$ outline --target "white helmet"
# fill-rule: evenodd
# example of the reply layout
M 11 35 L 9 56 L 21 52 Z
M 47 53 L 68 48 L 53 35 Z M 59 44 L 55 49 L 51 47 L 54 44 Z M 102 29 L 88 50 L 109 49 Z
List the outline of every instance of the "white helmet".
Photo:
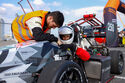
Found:
M 59 38 L 63 44 L 71 44 L 73 42 L 74 38 L 74 31 L 72 27 L 67 26 L 64 26 L 60 27 L 58 32 L 59 34 Z M 66 40 L 64 40 L 61 38 L 65 35 L 70 35 L 70 38 Z

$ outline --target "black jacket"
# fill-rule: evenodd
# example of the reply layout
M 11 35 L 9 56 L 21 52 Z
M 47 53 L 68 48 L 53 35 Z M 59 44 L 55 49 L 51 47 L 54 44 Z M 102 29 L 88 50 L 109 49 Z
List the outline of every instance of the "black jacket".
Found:
M 36 27 L 32 29 L 33 35 L 34 40 L 39 41 L 44 41 L 55 42 L 59 41 L 57 40 L 59 39 L 52 34 L 46 33 L 45 34 L 43 30 L 42 32 L 42 29 L 40 27 Z

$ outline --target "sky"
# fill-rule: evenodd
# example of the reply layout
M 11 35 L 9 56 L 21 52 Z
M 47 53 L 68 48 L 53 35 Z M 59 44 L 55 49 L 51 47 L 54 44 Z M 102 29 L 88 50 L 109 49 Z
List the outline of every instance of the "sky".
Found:
M 63 12 L 65 18 L 64 25 L 67 24 L 72 21 L 76 21 L 77 19 L 82 18 L 83 15 L 88 14 L 94 14 L 92 13 L 96 14 L 96 16 L 99 20 L 103 22 L 103 9 L 106 4 L 108 0 L 29 0 L 29 1 L 31 4 L 34 10 L 40 10 L 53 11 L 58 10 L 62 12 Z M 3 18 L 6 23 L 12 23 L 13 19 L 15 18 L 17 14 L 19 15 L 24 14 L 24 13 L 19 4 L 17 3 L 21 0 L 0 0 L 0 18 Z M 22 2 L 21 3 L 26 13 L 30 12 L 32 11 L 27 1 L 28 0 L 22 0 Z M 122 27 L 120 29 L 120 31 L 123 27 L 123 26 L 119 20 L 119 17 L 117 20 L 118 26 Z M 120 13 L 119 12 L 120 16 L 124 22 L 125 24 L 124 18 L 125 20 L 125 15 Z M 122 0 L 122 2 L 125 2 L 125 0 Z

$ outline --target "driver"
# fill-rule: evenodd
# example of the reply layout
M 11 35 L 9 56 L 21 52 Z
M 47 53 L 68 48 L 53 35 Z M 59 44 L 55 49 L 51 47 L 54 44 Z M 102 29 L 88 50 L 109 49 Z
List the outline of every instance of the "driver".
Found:
M 66 26 L 61 26 L 63 27 L 59 28 L 58 34 L 59 32 L 59 38 L 62 43 L 60 46 L 60 48 L 66 50 L 66 49 L 70 49 L 74 55 L 74 51 L 75 53 L 78 57 L 84 61 L 85 61 L 89 60 L 90 56 L 89 52 L 88 52 L 79 46 L 77 46 L 77 43 L 73 42 L 74 40 L 74 29 L 72 27 Z

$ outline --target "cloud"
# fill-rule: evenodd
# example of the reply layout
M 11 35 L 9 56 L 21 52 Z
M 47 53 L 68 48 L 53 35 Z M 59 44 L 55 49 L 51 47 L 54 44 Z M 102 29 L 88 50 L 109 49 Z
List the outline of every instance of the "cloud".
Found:
M 2 7 L 0 7 L 0 9 L 1 13 L 6 11 L 6 8 Z
M 34 0 L 33 3 L 33 4 L 38 5 L 45 5 L 44 1 L 42 0 Z
M 94 6 L 92 7 L 83 8 L 72 10 L 68 11 L 70 10 L 64 10 L 64 13 L 67 15 L 71 15 L 71 14 L 76 17 L 80 17 L 81 15 L 88 14 L 99 13 L 101 10 L 102 12 L 104 7 L 98 6 Z
M 15 6 L 13 4 L 5 3 L 3 4 L 2 5 L 2 6 L 7 7 L 9 7 L 14 8 Z
M 35 0 L 30 3 L 33 5 L 34 9 L 39 10 L 39 9 L 48 10 L 48 11 L 51 10 L 52 5 L 54 7 L 61 6 L 61 3 L 54 1 L 50 3 L 49 1 L 49 3 L 45 2 L 42 0 Z
M 6 11 L 17 11 L 20 10 L 20 7 L 18 7 L 12 4 L 7 3 L 3 3 L 5 4 L 2 4 L 2 7 L 6 9 Z M 13 12 L 11 12 L 11 13 L 12 13 Z
M 6 21 L 4 22 L 11 22 L 15 17 L 17 12 L 19 12 L 21 10 L 20 7 L 16 7 L 15 5 L 8 3 L 3 3 L 2 5 L 1 3 L 0 10 L 1 12 L 0 13 L 1 17 Z
M 61 3 L 55 1 L 51 3 L 48 3 L 49 6 L 61 6 Z
M 46 3 L 42 0 L 34 0 L 32 3 L 37 6 L 41 6 L 39 5 L 44 6 L 60 6 L 62 4 L 60 3 L 55 1 L 51 3 Z
M 98 13 L 98 11 L 103 10 L 103 7 L 101 7 L 97 6 L 96 8 L 96 6 L 94 7 L 82 8 L 81 9 L 73 10 L 71 11 L 73 12 L 75 16 L 79 16 L 85 14 L 89 14 Z
M 91 14 L 95 13 L 97 18 L 101 20 L 102 22 L 103 16 L 103 8 L 105 7 L 101 6 L 94 6 L 90 7 L 82 8 L 77 9 L 73 10 L 75 9 L 70 10 L 72 9 L 67 10 L 63 10 L 63 12 L 65 16 L 66 22 L 73 21 L 77 21 L 75 20 L 79 19 L 83 17 L 83 15 L 87 14 Z

